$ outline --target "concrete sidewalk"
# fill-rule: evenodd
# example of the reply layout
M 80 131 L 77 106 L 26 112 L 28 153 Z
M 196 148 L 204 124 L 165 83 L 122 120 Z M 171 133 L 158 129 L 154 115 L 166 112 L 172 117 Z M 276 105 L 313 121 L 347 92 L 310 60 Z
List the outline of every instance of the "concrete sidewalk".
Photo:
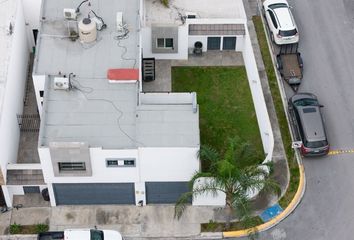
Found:
M 145 238 L 161 238 L 166 239 L 169 237 L 181 237 L 195 239 L 200 235 L 200 223 L 206 223 L 211 220 L 216 221 L 225 221 L 223 212 L 221 208 L 211 207 L 188 207 L 180 220 L 174 219 L 174 205 L 158 205 L 141 207 L 133 206 L 111 205 L 98 206 L 63 206 L 57 207 L 27 208 L 15 209 L 10 212 L 0 215 L 0 221 L 2 234 L 8 234 L 8 225 L 15 223 L 25 225 L 44 223 L 49 225 L 51 231 L 63 230 L 70 228 L 93 228 L 96 226 L 101 229 L 110 229 L 117 230 L 130 239 Z

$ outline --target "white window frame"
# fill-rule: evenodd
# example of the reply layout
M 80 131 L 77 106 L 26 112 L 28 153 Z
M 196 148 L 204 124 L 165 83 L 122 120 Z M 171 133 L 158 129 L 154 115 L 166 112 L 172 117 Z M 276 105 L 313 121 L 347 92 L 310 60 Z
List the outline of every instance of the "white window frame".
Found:
M 157 38 L 156 41 L 156 48 L 161 49 L 173 49 L 174 47 L 174 43 L 173 38 Z M 172 45 L 171 47 L 167 47 L 166 44 L 166 39 L 171 39 L 172 41 Z M 158 41 L 161 39 L 163 39 L 163 47 L 159 46 L 158 43 Z
M 124 167 L 136 167 L 136 159 L 134 158 L 106 158 L 106 166 L 107 168 Z M 134 161 L 134 164 L 132 165 L 127 163 L 131 161 Z M 117 162 L 117 164 L 109 164 L 109 162 Z

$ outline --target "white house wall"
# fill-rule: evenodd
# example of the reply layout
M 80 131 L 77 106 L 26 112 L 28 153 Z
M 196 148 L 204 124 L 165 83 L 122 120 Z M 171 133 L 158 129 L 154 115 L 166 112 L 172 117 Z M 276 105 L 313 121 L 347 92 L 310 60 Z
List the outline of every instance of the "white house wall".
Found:
M 42 0 L 20 0 L 22 3 L 26 25 L 26 30 L 28 42 L 28 44 L 31 51 L 34 46 L 35 48 L 35 43 L 32 29 L 39 29 L 40 23 L 39 19 L 40 17 L 40 12 Z
M 130 182 L 161 181 L 189 181 L 192 175 L 199 170 L 199 161 L 197 157 L 198 148 L 143 148 L 127 150 L 107 150 L 99 148 L 90 148 L 90 152 L 92 171 L 92 176 L 86 177 L 74 177 L 70 176 L 56 177 L 54 175 L 49 148 L 41 147 L 38 149 L 44 176 L 46 183 L 76 183 L 121 182 L 119 183 Z M 136 160 L 136 167 L 106 167 L 106 158 L 119 158 L 123 159 L 132 158 Z
M 3 102 L 3 107 L 1 115 L 0 135 L 1 157 L 1 166 L 4 177 L 6 180 L 6 167 L 8 163 L 16 163 L 20 133 L 17 118 L 17 114 L 22 114 L 26 79 L 27 75 L 28 57 L 29 56 L 23 11 L 21 6 L 18 6 L 14 26 L 14 30 L 10 54 L 10 58 L 7 73 L 7 78 Z
M 22 0 L 22 3 L 24 11 L 24 15 L 26 24 L 29 24 L 32 29 L 39 29 L 40 23 L 40 13 L 42 0 Z
M 199 148 L 141 148 L 139 151 L 140 162 L 141 176 L 142 181 L 189 181 L 194 173 L 199 170 L 199 161 L 197 155 Z
M 183 60 L 184 59 L 188 59 L 188 27 L 189 26 L 185 25 L 183 26 L 179 26 L 178 29 L 178 53 L 166 53 L 160 54 L 152 53 L 152 44 L 151 27 L 146 27 L 142 28 L 142 35 L 143 57 L 146 58 L 151 58 L 153 57 L 157 59 L 179 59 Z
M 38 111 L 40 115 L 40 118 L 42 115 L 42 107 L 43 97 L 40 97 L 40 91 L 44 91 L 45 83 L 46 76 L 44 75 L 33 75 L 32 77 L 33 81 L 35 94 L 37 103 Z
M 99 148 L 90 148 L 90 153 L 92 172 L 92 176 L 84 177 L 79 177 L 65 176 L 55 177 L 52 164 L 49 148 L 41 147 L 39 151 L 44 177 L 46 183 L 93 183 L 116 182 L 139 182 L 139 176 L 138 167 L 106 167 L 106 158 L 132 158 L 136 159 L 136 165 L 139 165 L 138 152 L 136 149 L 130 150 L 107 150 Z

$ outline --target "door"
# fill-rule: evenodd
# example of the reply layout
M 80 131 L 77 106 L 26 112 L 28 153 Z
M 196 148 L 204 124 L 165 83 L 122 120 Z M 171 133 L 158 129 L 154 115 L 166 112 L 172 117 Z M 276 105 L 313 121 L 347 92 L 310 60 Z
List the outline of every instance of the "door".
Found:
M 207 44 L 207 50 L 220 50 L 221 38 L 222 37 L 208 37 Z
M 236 48 L 236 37 L 223 37 L 223 50 L 235 50 Z
M 135 204 L 134 183 L 84 183 L 80 184 L 53 184 L 54 193 L 57 205 L 67 205 L 108 204 Z
M 146 182 L 146 198 L 147 204 L 172 204 L 176 203 L 179 197 L 184 193 L 189 191 L 188 182 Z M 191 203 L 191 198 L 190 201 Z

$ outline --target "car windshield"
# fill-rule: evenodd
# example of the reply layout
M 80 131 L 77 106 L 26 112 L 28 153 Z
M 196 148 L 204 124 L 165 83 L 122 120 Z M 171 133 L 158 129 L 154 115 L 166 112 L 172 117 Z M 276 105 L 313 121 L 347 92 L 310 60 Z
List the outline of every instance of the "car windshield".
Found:
M 311 148 L 317 148 L 324 147 L 328 145 L 328 142 L 325 140 L 321 141 L 309 142 L 307 142 L 305 144 L 306 147 Z
M 315 99 L 303 98 L 305 99 L 300 99 L 293 102 L 294 105 L 297 106 L 317 106 L 319 105 L 317 100 Z
M 285 8 L 289 7 L 284 3 L 274 3 L 276 4 L 272 4 L 268 6 L 269 8 L 273 9 L 287 7 Z
M 97 230 L 92 230 L 94 229 L 90 230 L 90 240 L 104 240 L 104 236 L 103 231 Z
M 293 36 L 297 34 L 297 29 L 292 29 L 294 30 L 288 30 L 284 31 L 280 30 L 279 33 L 280 36 L 284 37 Z

